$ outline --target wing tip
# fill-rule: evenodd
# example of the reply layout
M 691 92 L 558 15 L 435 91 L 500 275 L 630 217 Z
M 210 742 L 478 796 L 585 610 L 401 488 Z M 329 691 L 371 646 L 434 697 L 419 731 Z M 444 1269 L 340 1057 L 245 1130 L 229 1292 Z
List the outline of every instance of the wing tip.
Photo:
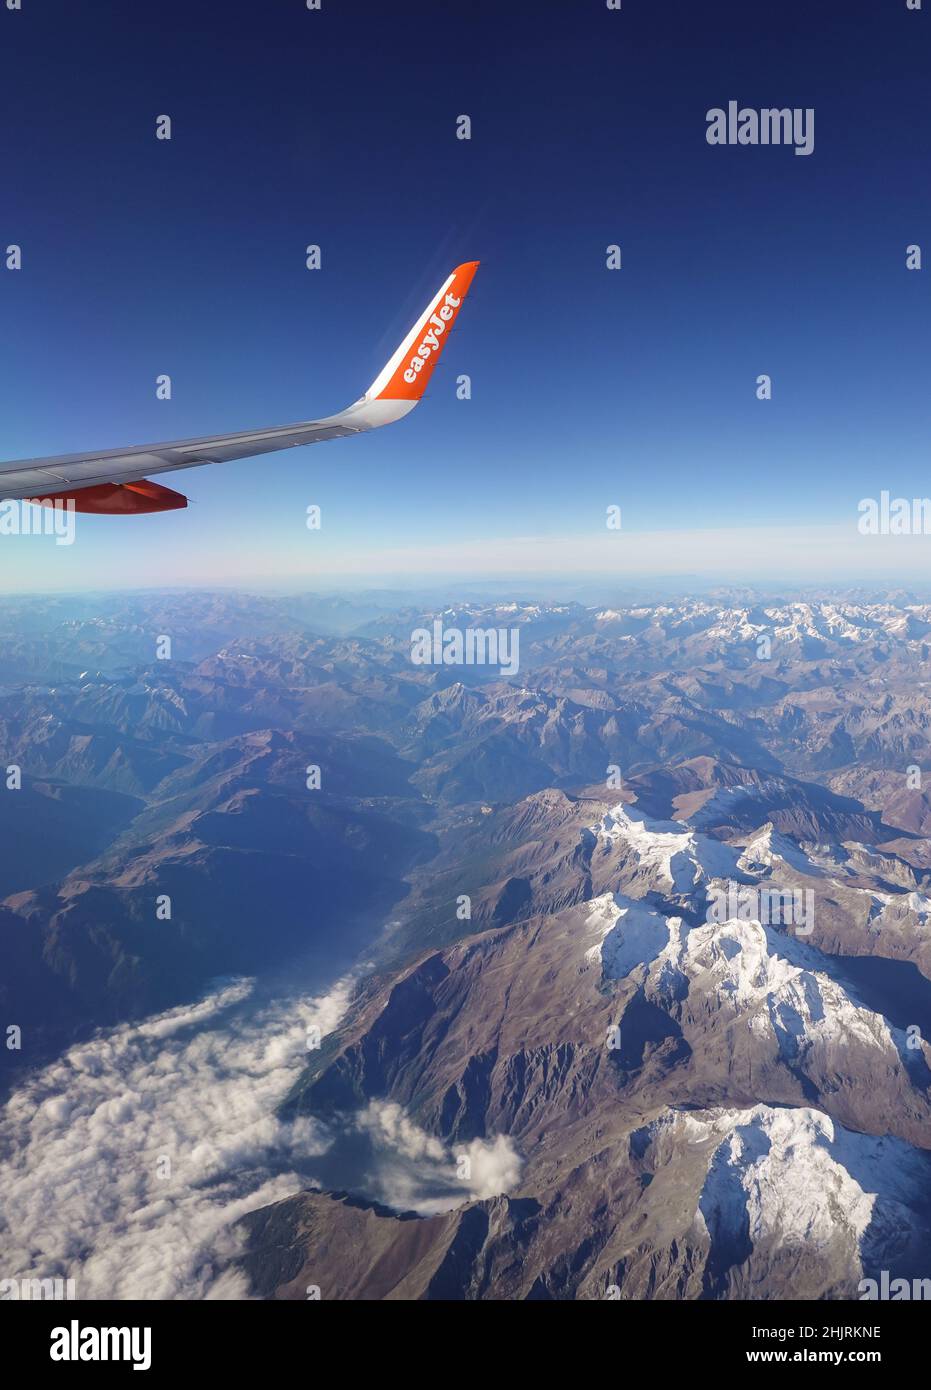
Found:
M 409 400 L 415 403 L 421 399 L 480 263 L 476 260 L 461 263 L 453 270 L 407 337 L 366 394 L 366 398 L 382 400 Z

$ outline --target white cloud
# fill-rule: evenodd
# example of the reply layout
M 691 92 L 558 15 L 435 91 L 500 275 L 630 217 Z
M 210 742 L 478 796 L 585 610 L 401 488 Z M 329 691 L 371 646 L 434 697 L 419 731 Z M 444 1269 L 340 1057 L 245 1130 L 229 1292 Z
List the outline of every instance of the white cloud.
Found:
M 307 1028 L 330 1032 L 346 1013 L 359 972 L 353 971 L 320 997 L 294 996 L 272 1002 L 258 998 L 253 980 L 227 982 L 196 1003 L 105 1032 L 74 1048 L 15 1092 L 0 1115 L 0 1247 L 0 1279 L 74 1278 L 78 1299 L 247 1298 L 247 1281 L 230 1263 L 242 1245 L 234 1224 L 242 1215 L 314 1185 L 315 1160 L 326 1156 L 332 1177 L 387 1205 L 428 1215 L 511 1190 L 518 1183 L 523 1163 L 506 1135 L 449 1147 L 414 1123 L 397 1104 L 375 1100 L 335 1131 L 308 1117 L 284 1124 L 274 1113 L 307 1061 Z M 159 1176 L 167 1158 L 171 1176 Z
M 498 1135 L 491 1141 L 476 1139 L 464 1147 L 470 1161 L 471 1167 L 470 1190 L 475 1198 L 486 1199 L 511 1191 L 518 1183 L 523 1163 L 508 1136 Z
M 398 1210 L 414 1210 L 425 1216 L 444 1212 L 472 1200 L 489 1198 L 511 1191 L 518 1183 L 523 1164 L 509 1136 L 499 1135 L 490 1140 L 475 1139 L 467 1143 L 448 1147 L 415 1124 L 395 1102 L 373 1101 L 353 1118 L 353 1126 L 367 1136 L 372 1146 L 372 1165 L 366 1176 L 365 1189 L 368 1196 Z
M 308 1164 L 332 1142 L 324 1127 L 306 1118 L 285 1125 L 273 1113 L 307 1060 L 306 1031 L 311 1024 L 330 1032 L 347 1008 L 356 977 L 350 973 L 323 996 L 258 1002 L 251 981 L 230 982 L 195 1004 L 174 1009 L 138 1025 L 125 1025 L 72 1049 L 13 1095 L 0 1117 L 0 1189 L 3 1193 L 1 1278 L 74 1277 L 78 1299 L 246 1297 L 246 1283 L 238 1273 L 220 1268 L 238 1248 L 231 1224 L 244 1213 L 309 1186 Z M 159 1177 L 159 1163 L 170 1159 L 171 1177 Z

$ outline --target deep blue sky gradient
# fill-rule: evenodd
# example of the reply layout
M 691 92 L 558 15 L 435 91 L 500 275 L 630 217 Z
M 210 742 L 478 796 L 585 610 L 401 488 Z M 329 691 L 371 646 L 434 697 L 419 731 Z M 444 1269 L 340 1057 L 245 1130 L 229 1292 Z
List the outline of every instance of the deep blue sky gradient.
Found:
M 111 0 L 25 0 L 21 14 L 0 9 L 0 242 L 24 245 L 23 272 L 0 271 L 0 458 L 99 448 L 286 422 L 336 411 L 360 395 L 451 266 L 467 258 L 483 265 L 427 399 L 406 422 L 368 437 L 176 475 L 195 505 L 186 512 L 138 520 L 86 519 L 71 551 L 22 541 L 0 547 L 0 587 L 30 587 L 50 571 L 61 588 L 186 578 L 196 556 L 203 579 L 249 579 L 257 559 L 330 554 L 471 537 L 585 535 L 617 501 L 629 529 L 848 522 L 862 495 L 930 493 L 931 17 L 896 0 L 696 4 L 694 0 L 626 0 L 619 14 L 597 0 L 426 5 L 327 0 L 318 14 L 295 0 L 164 0 L 157 7 Z M 708 146 L 704 113 L 732 98 L 746 105 L 815 107 L 815 153 Z M 324 506 L 325 533 L 309 541 L 302 521 L 308 501 Z M 909 242 L 923 243 L 928 269 L 909 275 L 903 253 Z M 175 399 L 155 401 L 154 378 L 171 372 Z M 773 375 L 774 401 L 755 400 L 757 373 Z M 605 271 L 605 246 L 621 243 L 625 269 Z M 323 271 L 304 269 L 306 243 L 323 246 Z M 455 400 L 457 373 L 472 374 L 474 400 Z M 155 116 L 172 115 L 173 141 L 154 140 Z M 454 139 L 459 112 L 473 118 L 472 142 Z

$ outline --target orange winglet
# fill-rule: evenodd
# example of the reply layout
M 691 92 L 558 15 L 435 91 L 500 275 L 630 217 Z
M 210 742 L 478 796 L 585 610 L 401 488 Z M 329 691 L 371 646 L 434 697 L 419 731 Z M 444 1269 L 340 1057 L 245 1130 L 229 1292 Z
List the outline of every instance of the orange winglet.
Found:
M 458 265 L 410 333 L 368 393 L 370 399 L 419 400 L 423 394 L 479 265 L 478 260 Z

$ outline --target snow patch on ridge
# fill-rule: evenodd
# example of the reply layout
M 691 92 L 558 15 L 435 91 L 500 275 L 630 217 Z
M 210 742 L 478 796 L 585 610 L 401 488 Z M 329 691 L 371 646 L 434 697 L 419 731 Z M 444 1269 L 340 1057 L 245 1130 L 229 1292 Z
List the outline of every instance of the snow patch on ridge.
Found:
M 586 958 L 600 960 L 604 979 L 622 979 L 638 967 L 647 965 L 659 955 L 669 943 L 672 924 L 679 924 L 680 918 L 668 918 L 640 902 L 609 893 L 592 900 L 586 926 L 602 932 L 602 939 L 586 952 Z
M 754 1247 L 764 1239 L 786 1247 L 801 1246 L 817 1252 L 837 1244 L 848 1246 L 865 1262 L 889 1257 L 905 1245 L 917 1211 L 924 1209 L 929 1173 L 928 1156 L 898 1138 L 855 1133 L 835 1123 L 829 1116 L 809 1107 L 783 1108 L 760 1104 L 747 1109 L 722 1109 L 690 1114 L 670 1110 L 646 1130 L 651 1142 L 668 1135 L 673 1158 L 684 1138 L 691 1149 L 700 1144 L 710 1145 L 710 1160 L 699 1198 L 699 1214 L 712 1238 L 747 1237 Z
M 717 877 L 731 877 L 736 870 L 736 854 L 731 848 L 693 830 L 682 822 L 653 820 L 620 802 L 606 813 L 598 823 L 590 828 L 604 851 L 623 846 L 636 855 L 638 863 L 652 876 L 654 886 L 662 891 L 691 892 L 698 883 Z
M 823 953 L 783 932 L 750 919 L 689 926 L 680 916 L 669 916 L 645 902 L 607 893 L 591 901 L 585 927 L 599 937 L 586 951 L 586 958 L 601 963 L 602 980 L 620 980 L 635 975 L 653 999 L 676 1014 L 687 996 L 714 1005 L 723 1027 L 730 1026 L 736 1014 L 742 1017 L 743 1025 L 761 1040 L 768 1039 L 774 1053 L 793 1066 L 814 1050 L 824 1056 L 830 1049 L 858 1045 L 876 1055 L 878 1075 L 899 1073 L 909 1052 L 907 1037 L 881 1014 L 860 1004 L 829 972 Z
M 824 870 L 810 859 L 789 837 L 777 831 L 770 821 L 753 834 L 737 861 L 739 870 L 750 874 L 772 869 L 778 859 L 799 873 L 809 877 L 824 877 Z

